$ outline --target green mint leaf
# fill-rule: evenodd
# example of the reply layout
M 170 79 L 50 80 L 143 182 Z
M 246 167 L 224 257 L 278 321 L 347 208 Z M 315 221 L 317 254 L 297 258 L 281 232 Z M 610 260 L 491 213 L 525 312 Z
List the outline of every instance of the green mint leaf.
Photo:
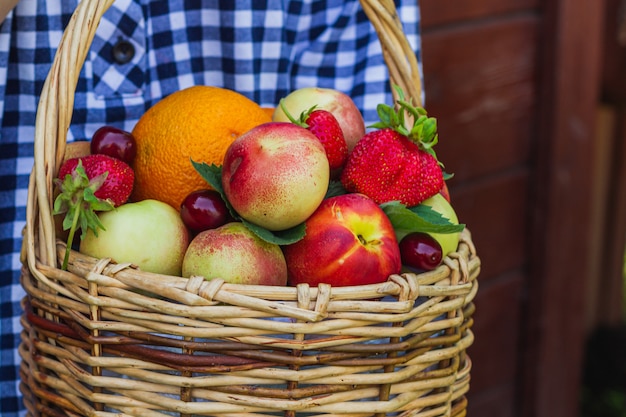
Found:
M 435 232 L 440 233 L 453 233 L 460 232 L 464 229 L 465 225 L 463 224 L 457 224 L 451 223 L 449 219 L 443 216 L 437 211 L 433 209 L 429 206 L 424 204 L 420 204 L 407 209 L 416 214 L 430 223 L 434 225 L 443 227 L 444 229 Z
M 270 231 L 260 226 L 242 219 L 241 221 L 247 228 L 264 241 L 279 245 L 286 245 L 294 243 L 298 241 L 304 237 L 306 232 L 305 224 L 300 222 L 300 224 L 288 229 L 280 231 Z
M 396 201 L 385 203 L 380 205 L 390 220 L 394 228 L 398 234 L 405 234 L 418 231 L 429 233 L 456 233 L 462 231 L 466 225 L 462 224 L 453 224 L 439 213 L 428 206 L 424 205 L 420 205 L 409 208 Z
M 199 163 L 192 160 L 191 161 L 194 168 L 203 179 L 213 188 L 222 194 L 223 194 L 223 190 L 221 181 L 222 173 L 222 167 L 214 164 L 209 165 L 203 162 Z

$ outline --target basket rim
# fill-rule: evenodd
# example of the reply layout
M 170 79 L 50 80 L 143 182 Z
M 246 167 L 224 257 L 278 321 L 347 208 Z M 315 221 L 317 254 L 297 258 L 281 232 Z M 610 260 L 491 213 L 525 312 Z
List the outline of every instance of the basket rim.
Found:
M 391 276 L 387 281 L 377 284 L 334 287 L 325 283 L 315 288 L 303 283 L 297 286 L 271 286 L 228 283 L 220 279 L 207 280 L 202 276 L 187 278 L 161 275 L 139 270 L 128 264 L 115 264 L 109 259 L 96 259 L 75 251 L 71 252 L 68 272 L 38 263 L 39 281 L 58 295 L 48 294 L 24 278 L 22 284 L 29 294 L 46 299 L 52 303 L 87 313 L 89 308 L 139 309 L 186 317 L 218 317 L 226 321 L 230 317 L 242 319 L 253 310 L 251 318 L 286 317 L 308 323 L 312 326 L 309 331 L 300 329 L 301 333 L 312 333 L 321 327 L 314 325 L 330 317 L 373 321 L 382 323 L 408 319 L 416 314 L 415 303 L 420 297 L 429 297 L 439 301 L 449 296 L 453 301 L 445 308 L 459 308 L 469 303 L 474 297 L 477 290 L 477 277 L 481 269 L 480 259 L 475 254 L 468 231 L 459 245 L 459 251 L 446 258 L 440 268 L 424 273 L 404 273 Z M 59 241 L 59 257 L 64 255 L 65 245 Z M 422 309 L 430 308 L 426 302 Z

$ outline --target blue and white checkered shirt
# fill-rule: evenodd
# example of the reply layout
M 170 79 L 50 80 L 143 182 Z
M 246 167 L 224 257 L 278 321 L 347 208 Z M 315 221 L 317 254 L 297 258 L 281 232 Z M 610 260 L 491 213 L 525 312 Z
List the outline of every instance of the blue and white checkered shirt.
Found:
M 293 0 L 181 1 L 117 0 L 101 21 L 78 84 L 73 119 L 67 140 L 87 139 L 104 123 L 130 130 L 147 108 L 168 94 L 192 85 L 216 85 L 236 90 L 264 106 L 273 106 L 290 91 L 304 86 L 317 86 L 338 89 L 350 95 L 361 110 L 368 124 L 376 120 L 375 106 L 379 103 L 391 103 L 390 87 L 377 36 L 357 0 Z M 77 4 L 76 0 L 22 0 L 0 26 L 0 308 L 1 315 L 0 362 L 0 416 L 11 417 L 24 414 L 18 391 L 20 301 L 24 294 L 19 284 L 21 235 L 25 222 L 25 210 L 28 178 L 33 162 L 33 143 L 35 118 L 39 95 L 64 28 Z M 408 38 L 419 57 L 419 11 L 416 0 L 399 0 L 398 10 Z M 135 53 L 124 56 L 128 61 L 114 59 L 113 46 L 120 41 L 132 44 Z

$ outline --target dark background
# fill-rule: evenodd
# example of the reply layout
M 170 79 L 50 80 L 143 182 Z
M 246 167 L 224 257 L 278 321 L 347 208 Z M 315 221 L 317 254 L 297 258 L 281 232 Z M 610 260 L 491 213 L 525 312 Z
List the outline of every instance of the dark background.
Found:
M 626 53 L 618 35 L 622 25 L 619 0 L 421 0 L 426 107 L 430 115 L 438 118 L 440 137 L 437 153 L 454 177 L 450 182 L 451 198 L 462 222 L 468 224 L 483 264 L 474 325 L 476 340 L 470 351 L 473 362 L 468 417 L 571 417 L 579 415 L 587 342 L 598 328 L 623 324 L 623 264 L 626 235 L 626 127 L 623 106 L 626 101 Z

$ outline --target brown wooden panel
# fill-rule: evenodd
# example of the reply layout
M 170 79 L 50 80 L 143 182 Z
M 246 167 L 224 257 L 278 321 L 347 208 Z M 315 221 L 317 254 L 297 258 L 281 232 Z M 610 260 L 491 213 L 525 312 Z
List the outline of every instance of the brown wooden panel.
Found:
M 508 383 L 477 393 L 473 392 L 471 388 L 468 397 L 469 402 L 467 409 L 467 417 L 510 417 L 519 416 L 518 411 L 515 405 L 515 392 L 516 388 L 514 384 Z
M 625 302 L 624 257 L 626 249 L 626 191 L 626 140 L 626 109 L 622 108 L 617 117 L 620 122 L 618 133 L 614 139 L 609 188 L 611 191 L 608 199 L 609 203 L 606 216 L 607 221 L 606 230 L 606 239 L 604 243 L 606 250 L 605 263 L 602 275 L 606 281 L 605 292 L 605 307 L 601 312 L 604 324 L 617 325 L 624 322 Z
M 449 172 L 453 172 L 459 181 L 493 173 L 514 166 L 524 165 L 528 163 L 531 138 L 533 137 L 535 93 L 535 61 L 538 20 L 531 16 L 518 16 L 469 27 L 465 26 L 423 34 L 423 54 L 426 98 L 425 105 L 430 115 L 438 118 L 440 141 L 436 151 Z
M 602 94 L 604 100 L 609 103 L 622 105 L 626 104 L 626 78 L 624 75 L 624 68 L 626 68 L 626 16 L 620 13 L 621 0 L 604 0 L 606 4 L 604 27 L 603 51 Z
M 613 193 L 609 188 L 611 172 L 611 162 L 614 151 L 612 144 L 616 136 L 618 112 L 611 105 L 598 106 L 596 113 L 596 130 L 594 136 L 594 144 L 595 152 L 593 164 L 593 173 L 594 183 L 592 187 L 591 209 L 592 213 L 589 226 L 590 232 L 590 266 L 586 284 L 585 321 L 585 331 L 588 335 L 599 323 L 605 319 L 601 313 L 604 309 L 606 302 L 606 296 L 613 297 L 612 289 L 607 288 L 604 272 L 606 257 L 605 239 L 607 222 L 613 223 L 615 219 L 606 215 L 609 211 L 609 195 Z
M 474 0 L 470 1 L 448 0 L 420 0 L 420 9 L 422 17 L 422 28 L 427 29 L 433 26 L 480 18 L 496 16 L 508 13 L 532 10 L 537 7 L 538 0 Z
M 521 323 L 522 300 L 526 277 L 521 271 L 515 271 L 485 284 L 479 277 L 479 291 L 476 298 L 476 309 L 473 329 L 475 336 L 475 340 L 468 352 L 472 360 L 471 392 L 478 394 L 495 386 L 512 383 L 516 380 L 518 360 Z
M 454 186 L 450 187 L 453 205 L 461 222 L 466 224 L 472 233 L 472 237 L 482 262 L 481 279 L 486 281 L 508 271 L 520 268 L 525 262 L 525 247 L 528 227 L 526 217 L 526 213 L 528 201 L 528 172 L 524 170 L 514 170 L 487 179 L 466 184 L 459 187 Z
M 585 294 L 585 306 L 587 314 L 585 328 L 587 334 L 591 333 L 596 326 L 610 326 L 619 325 L 624 319 L 623 277 L 624 253 L 626 246 L 626 193 L 616 190 L 626 190 L 626 119 L 626 109 L 607 104 L 598 106 L 596 121 L 596 132 L 594 136 L 594 161 L 592 171 L 594 181 L 591 187 L 590 246 L 590 265 Z
M 603 212 L 594 212 L 602 221 L 599 239 L 597 243 L 600 263 L 589 280 L 595 283 L 598 287 L 598 325 L 611 326 L 618 326 L 624 322 L 624 275 L 624 256 L 626 248 L 626 191 L 626 126 L 626 110 L 622 106 L 615 114 L 616 125 L 614 134 L 608 146 L 606 157 L 602 162 L 602 167 L 606 174 L 605 183 L 606 194 L 604 198 L 605 205 Z M 595 149 L 597 149 L 597 140 L 594 140 Z
M 603 30 L 603 1 L 575 0 L 557 0 L 545 3 L 545 37 L 542 41 L 540 92 L 536 144 L 536 169 L 531 211 L 530 262 L 527 315 L 530 326 L 525 338 L 524 376 L 523 407 L 521 415 L 531 417 L 569 417 L 578 415 L 584 332 L 584 316 L 585 284 L 590 265 L 590 203 L 594 181 L 590 167 L 595 155 L 594 134 L 595 113 L 600 81 L 600 47 Z

